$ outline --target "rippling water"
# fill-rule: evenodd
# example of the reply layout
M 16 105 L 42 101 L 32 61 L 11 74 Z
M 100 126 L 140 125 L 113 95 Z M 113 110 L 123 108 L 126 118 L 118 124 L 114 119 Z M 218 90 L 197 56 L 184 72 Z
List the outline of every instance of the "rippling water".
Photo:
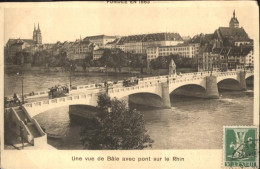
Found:
M 148 133 L 154 141 L 153 149 L 217 149 L 222 148 L 222 141 L 223 125 L 253 125 L 253 96 L 241 91 L 236 91 L 228 92 L 221 92 L 220 99 L 211 100 L 205 99 L 200 99 L 189 97 L 171 96 L 172 109 L 160 109 L 144 108 L 140 107 L 140 111 L 144 113 L 145 123 Z M 64 140 L 53 140 L 49 139 L 48 142 L 59 149 L 82 149 L 82 146 L 79 140 L 80 124 L 76 125 L 71 125 L 68 107 L 63 107 L 58 109 L 54 109 L 42 114 L 40 114 L 35 117 L 42 126 L 46 128 L 48 132 L 55 134 L 64 135 Z M 56 73 L 47 74 L 45 73 L 25 73 L 24 75 L 25 93 L 35 91 L 44 90 L 57 84 L 69 84 L 69 79 L 68 74 Z M 5 95 L 12 95 L 14 92 L 19 93 L 21 86 L 21 80 L 16 78 L 15 72 L 5 74 Z M 107 77 L 99 74 L 85 75 L 73 75 L 73 85 L 87 84 L 104 81 Z M 123 79 L 125 75 L 121 75 L 117 76 L 108 76 L 108 80 L 114 80 Z

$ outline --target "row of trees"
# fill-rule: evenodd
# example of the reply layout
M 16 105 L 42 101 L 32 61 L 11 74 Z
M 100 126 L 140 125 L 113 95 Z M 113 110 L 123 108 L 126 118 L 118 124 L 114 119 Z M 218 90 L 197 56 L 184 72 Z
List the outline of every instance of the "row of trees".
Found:
M 118 70 L 120 71 L 122 67 L 143 68 L 147 66 L 147 58 L 146 54 L 142 54 L 126 53 L 120 50 L 116 50 L 104 49 L 104 54 L 100 59 L 94 60 L 92 56 L 88 55 L 85 59 L 77 63 L 78 66 L 82 66 L 84 70 L 88 67 L 103 67 L 108 66 L 106 67 L 114 68 L 115 71 Z M 75 61 L 69 60 L 67 57 L 67 52 L 63 51 L 56 55 L 51 54 L 46 51 L 41 51 L 37 52 L 33 55 L 27 52 L 22 51 L 17 53 L 13 59 L 12 57 L 12 63 L 16 64 L 27 63 L 32 63 L 33 66 L 45 66 L 47 65 L 51 67 L 63 67 L 66 69 L 71 69 L 72 64 L 74 70 L 76 65 Z M 161 56 L 151 61 L 151 68 L 155 70 L 158 69 L 168 69 L 171 59 L 173 59 L 175 63 L 178 68 L 196 68 L 197 64 L 192 58 L 185 58 L 178 55 L 171 55 L 167 56 Z
M 168 69 L 169 65 L 171 60 L 174 60 L 175 63 L 177 68 L 196 68 L 197 64 L 194 60 L 195 59 L 189 58 L 185 58 L 181 56 L 177 55 L 170 55 L 168 56 L 159 56 L 158 58 L 151 60 L 151 68 L 156 70 L 157 69 Z
M 105 66 L 114 68 L 115 70 L 117 69 L 121 69 L 121 67 L 124 67 L 129 66 L 135 68 L 147 67 L 145 66 L 147 65 L 146 58 L 146 54 L 142 54 L 126 53 L 120 50 L 116 50 L 112 51 L 109 49 L 104 49 L 104 53 L 103 55 L 100 59 L 94 60 L 93 60 L 92 56 L 88 56 L 86 59 L 86 67 L 94 66 L 97 67 Z
M 67 55 L 66 52 L 63 51 L 56 55 L 53 55 L 48 52 L 44 50 L 42 51 L 40 51 L 33 54 L 24 51 L 18 52 L 16 54 L 12 59 L 11 57 L 11 62 L 18 65 L 24 63 L 30 63 L 35 66 L 44 66 L 48 65 L 52 67 L 66 67 L 70 66 L 71 62 L 67 59 Z
M 88 67 L 103 67 L 105 66 L 113 68 L 116 70 L 119 69 L 119 70 L 123 67 L 129 66 L 135 68 L 147 67 L 146 66 L 147 64 L 146 59 L 146 55 L 144 54 L 140 54 L 126 53 L 120 50 L 115 50 L 111 51 L 110 49 L 104 49 L 104 53 L 102 57 L 101 58 L 97 60 L 93 60 L 93 56 L 87 55 L 85 59 L 77 63 L 78 66 L 82 66 L 84 70 Z M 14 64 L 30 63 L 34 66 L 45 66 L 47 65 L 51 67 L 62 67 L 69 68 L 71 64 L 75 65 L 75 61 L 70 60 L 67 58 L 67 54 L 65 51 L 61 51 L 59 54 L 55 55 L 52 54 L 44 50 L 45 51 L 39 51 L 32 55 L 31 53 L 25 52 L 24 51 L 16 53 L 14 57 L 10 62 Z

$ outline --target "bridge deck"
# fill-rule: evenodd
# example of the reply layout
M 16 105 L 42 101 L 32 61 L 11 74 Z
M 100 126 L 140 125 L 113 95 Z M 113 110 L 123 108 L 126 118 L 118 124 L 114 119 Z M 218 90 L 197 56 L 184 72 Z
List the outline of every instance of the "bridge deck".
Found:
M 139 82 L 138 81 L 139 85 L 146 84 L 154 83 L 158 83 L 166 81 L 167 79 L 170 80 L 176 81 L 180 80 L 193 78 L 200 77 L 205 77 L 211 75 L 221 76 L 230 74 L 231 73 L 237 73 L 243 70 L 238 70 L 236 71 L 218 72 L 214 71 L 210 72 L 211 71 L 202 72 L 198 72 L 186 73 L 179 75 L 171 75 L 155 76 L 143 78 L 138 78 Z M 101 87 L 94 84 L 82 85 L 76 86 L 76 89 L 74 89 L 70 90 L 70 92 L 69 96 L 77 95 L 85 93 L 90 93 L 94 91 L 99 89 L 100 90 L 105 89 L 105 86 L 103 86 L 103 83 L 96 83 L 98 84 L 102 84 Z M 41 92 L 36 92 L 33 96 L 29 94 L 24 94 L 25 98 L 25 99 L 28 103 L 41 101 L 45 100 L 49 100 L 48 95 L 48 91 L 43 91 Z M 117 83 L 112 85 L 114 86 L 111 88 L 124 88 L 123 81 L 117 81 Z M 245 70 L 250 74 L 254 73 L 250 70 Z M 114 82 L 110 82 L 110 84 L 112 83 Z M 10 98 L 12 97 L 11 95 Z

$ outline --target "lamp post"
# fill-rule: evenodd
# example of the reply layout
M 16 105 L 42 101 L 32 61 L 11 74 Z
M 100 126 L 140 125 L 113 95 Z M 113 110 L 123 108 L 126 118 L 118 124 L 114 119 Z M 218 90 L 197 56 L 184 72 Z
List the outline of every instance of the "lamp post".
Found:
M 105 65 L 106 71 L 106 83 L 108 80 L 108 74 L 107 65 Z
M 72 88 L 71 79 L 71 75 L 72 67 L 72 63 L 70 66 L 70 90 Z
M 245 63 L 243 67 L 244 69 L 244 74 L 246 72 Z
M 130 76 L 130 67 L 131 61 L 129 59 L 129 78 Z
M 213 66 L 213 58 L 214 57 L 210 56 L 211 60 L 210 58 L 211 63 L 211 67 L 210 76 L 212 76 Z
M 24 78 L 22 72 L 21 75 L 18 71 L 17 74 L 17 76 L 21 76 L 22 80 L 22 104 L 24 104 L 24 100 L 23 89 L 23 80 Z

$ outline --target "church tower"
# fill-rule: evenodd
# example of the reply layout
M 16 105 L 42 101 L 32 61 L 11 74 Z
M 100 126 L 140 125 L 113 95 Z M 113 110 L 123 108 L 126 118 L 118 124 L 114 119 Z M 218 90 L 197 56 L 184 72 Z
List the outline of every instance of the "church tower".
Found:
M 233 16 L 230 21 L 229 26 L 230 27 L 235 28 L 239 28 L 239 22 L 236 17 L 235 14 L 235 9 L 233 12 Z
M 33 41 L 35 41 L 36 43 L 37 39 L 37 34 L 36 36 L 37 32 L 36 34 L 36 28 L 34 23 L 34 25 L 33 37 Z
M 38 44 L 42 44 L 42 37 L 40 27 L 38 22 L 37 36 L 37 40 L 36 43 Z
M 35 24 L 34 26 L 33 37 L 33 41 L 35 41 L 37 45 L 38 44 L 42 44 L 42 37 L 40 27 L 38 22 L 38 29 L 36 30 Z

